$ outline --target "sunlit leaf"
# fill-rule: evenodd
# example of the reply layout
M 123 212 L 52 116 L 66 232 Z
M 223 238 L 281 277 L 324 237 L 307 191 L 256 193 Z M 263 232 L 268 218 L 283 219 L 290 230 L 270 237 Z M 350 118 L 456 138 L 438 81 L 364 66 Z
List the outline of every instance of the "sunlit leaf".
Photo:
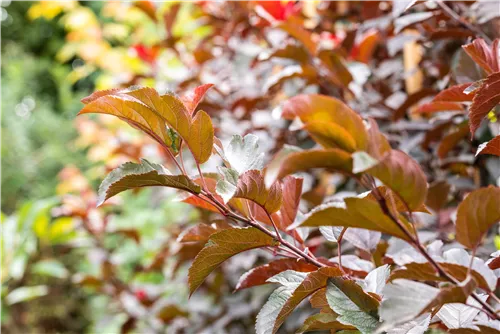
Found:
M 470 249 L 474 249 L 481 243 L 484 236 L 492 226 L 500 221 L 500 208 L 499 204 L 500 194 L 500 188 L 491 186 L 486 188 L 482 188 L 474 191 L 467 196 L 458 207 L 456 226 L 456 239 L 462 244 Z
M 311 331 L 332 330 L 354 330 L 355 327 L 343 324 L 337 321 L 337 315 L 330 313 L 320 313 L 312 315 L 305 320 L 303 326 L 295 333 L 303 333 Z
M 315 141 L 321 145 L 326 148 L 339 148 L 344 150 L 348 152 L 353 152 L 356 148 L 356 143 L 353 137 L 345 129 L 338 125 L 332 122 L 315 121 L 311 121 L 304 125 L 303 129 L 307 131 Z
M 240 174 L 252 169 L 261 170 L 263 167 L 263 163 L 264 153 L 259 153 L 259 143 L 258 145 L 259 138 L 252 134 L 247 134 L 244 138 L 239 135 L 234 135 L 229 144 L 224 151 L 225 159 L 230 165 L 230 167 L 237 171 Z
M 459 102 L 471 102 L 474 96 L 473 92 L 468 94 L 464 91 L 474 83 L 464 83 L 466 84 L 456 85 L 452 86 L 442 91 L 434 97 L 433 101 L 438 101 Z
M 217 181 L 216 190 L 217 194 L 219 194 L 223 199 L 226 204 L 234 195 L 237 189 L 238 179 L 239 175 L 237 171 L 231 168 L 219 167 L 220 172 L 223 177 L 221 180 Z
M 398 194 L 407 205 L 409 209 L 413 211 L 421 207 L 425 200 L 427 192 L 427 185 L 426 176 L 417 162 L 401 151 L 393 150 L 383 158 L 380 163 L 369 169 L 365 172 L 380 180 L 388 187 Z
M 181 100 L 184 104 L 188 113 L 192 115 L 196 109 L 196 108 L 205 95 L 208 90 L 214 85 L 212 84 L 205 84 L 195 88 L 193 91 L 181 97 Z
M 323 95 L 308 94 L 310 95 L 299 95 L 287 100 L 283 105 L 282 114 L 283 118 L 292 120 L 298 117 L 305 124 L 313 121 L 328 122 L 334 123 L 345 129 L 355 140 L 357 150 L 365 150 L 368 142 L 366 129 L 360 116 L 354 111 L 338 99 Z
M 390 218 L 385 215 L 377 202 L 363 198 L 347 198 L 342 202 L 333 202 L 319 206 L 306 215 L 306 219 L 299 225 L 308 227 L 331 226 L 337 226 L 363 228 L 369 230 L 376 231 L 395 236 L 404 240 L 409 240 L 406 234 L 404 234 Z
M 277 177 L 280 179 L 288 175 L 298 172 L 316 168 L 323 168 L 348 174 L 351 174 L 352 168 L 352 159 L 349 153 L 339 149 L 333 149 L 317 150 L 310 150 L 291 153 L 284 158 Z
M 255 228 L 233 228 L 223 230 L 212 235 L 203 249 L 199 252 L 189 270 L 189 289 L 191 295 L 199 287 L 210 273 L 222 263 L 231 257 L 241 252 L 257 248 L 276 245 L 276 240 Z
M 99 188 L 99 194 L 98 205 L 100 205 L 109 198 L 123 191 L 137 188 L 153 186 L 161 186 L 174 188 L 186 191 L 195 194 L 199 193 L 201 190 L 200 186 L 195 183 L 185 175 L 171 175 L 163 166 L 152 163 L 144 159 L 142 159 L 140 164 L 130 162 L 126 163 L 115 169 L 106 177 Z

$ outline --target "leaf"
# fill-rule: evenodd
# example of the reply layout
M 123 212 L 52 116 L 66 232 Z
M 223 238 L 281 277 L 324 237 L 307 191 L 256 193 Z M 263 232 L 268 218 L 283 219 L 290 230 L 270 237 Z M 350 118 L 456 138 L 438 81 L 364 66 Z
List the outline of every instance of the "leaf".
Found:
M 499 204 L 500 194 L 500 188 L 491 186 L 490 187 L 478 189 L 469 194 L 460 204 L 457 211 L 456 232 L 456 238 L 458 242 L 470 249 L 475 249 L 481 242 L 484 236 L 493 225 L 500 221 L 500 208 Z
M 278 274 L 287 270 L 291 270 L 301 272 L 309 272 L 317 270 L 317 267 L 306 262 L 300 259 L 292 259 L 286 258 L 272 261 L 268 264 L 257 267 L 252 269 L 241 276 L 236 286 L 235 291 L 268 283 L 268 279 Z
M 291 36 L 298 40 L 298 41 L 302 43 L 309 53 L 314 56 L 316 52 L 317 46 L 312 37 L 310 32 L 302 27 L 302 26 L 291 22 L 279 21 L 275 26 L 275 27 L 285 31 Z
M 43 285 L 36 286 L 26 286 L 17 288 L 9 292 L 5 298 L 5 302 L 9 305 L 30 300 L 47 295 L 49 291 L 47 286 Z
M 346 330 L 355 329 L 354 327 L 347 325 L 342 324 L 335 319 L 337 319 L 337 315 L 330 313 L 319 313 L 313 315 L 309 317 L 305 320 L 303 326 L 295 333 L 304 333 L 310 331 L 332 330 L 336 331 L 341 330 Z
M 207 242 L 210 236 L 215 233 L 224 229 L 232 228 L 226 221 L 220 220 L 209 225 L 204 223 L 201 223 L 190 228 L 182 232 L 177 239 L 178 242 Z
M 304 125 L 303 129 L 307 131 L 315 141 L 321 145 L 326 148 L 339 148 L 344 150 L 348 152 L 353 152 L 356 148 L 356 143 L 353 137 L 343 128 L 335 123 L 331 122 L 315 121 L 311 121 Z
M 380 162 L 372 157 L 367 153 L 362 151 L 360 151 L 352 154 L 353 163 L 353 167 L 352 172 L 356 174 L 363 172 L 377 165 Z
M 186 142 L 196 161 L 201 164 L 205 162 L 211 157 L 214 140 L 214 131 L 210 116 L 205 112 L 206 111 L 201 110 L 196 114 L 193 120 L 189 130 L 189 136 L 184 138 Z
M 350 228 L 346 230 L 343 238 L 348 241 L 356 247 L 364 250 L 370 253 L 371 251 L 375 250 L 381 238 L 381 232 L 372 231 L 364 229 Z
M 474 325 L 475 328 L 479 328 L 477 330 L 472 328 L 468 328 L 450 329 L 448 332 L 452 334 L 499 334 L 500 332 L 500 331 L 494 328 L 486 326 L 487 325 Z
M 373 118 L 369 118 L 369 125 L 367 129 L 368 139 L 368 144 L 367 151 L 373 158 L 379 159 L 391 150 L 391 147 L 385 135 L 380 132 L 377 122 Z
M 384 298 L 379 309 L 380 319 L 389 324 L 403 323 L 413 319 L 420 315 L 426 308 L 439 294 L 439 289 L 430 286 L 426 284 L 416 282 L 404 279 L 397 279 L 383 289 L 383 294 Z
M 299 286 L 295 289 L 290 297 L 282 307 L 277 317 L 273 327 L 268 328 L 269 332 L 276 333 L 288 315 L 297 307 L 300 302 L 318 290 L 326 286 L 328 278 L 342 275 L 342 272 L 338 268 L 330 267 L 324 267 L 313 272 L 309 273 Z
M 433 101 L 419 106 L 415 111 L 415 113 L 427 114 L 437 112 L 464 112 L 464 108 L 460 103 L 445 101 Z
M 459 102 L 471 102 L 474 94 L 468 94 L 464 92 L 467 88 L 474 84 L 472 83 L 464 83 L 466 84 L 455 85 L 448 88 L 442 91 L 434 97 L 433 101 L 438 102 L 436 101 Z
M 282 112 L 282 117 L 286 119 L 293 120 L 297 117 L 305 124 L 314 121 L 330 122 L 338 125 L 347 131 L 354 139 L 356 143 L 356 150 L 365 150 L 368 144 L 367 132 L 361 117 L 354 111 L 338 99 L 323 95 L 311 94 L 306 95 L 299 95 L 287 100 L 283 105 Z
M 168 171 L 161 165 L 152 163 L 142 158 L 140 164 L 128 162 L 115 169 L 104 179 L 99 188 L 97 206 L 102 205 L 106 200 L 123 191 L 142 187 L 155 186 L 161 186 L 174 188 L 187 191 L 193 194 L 197 194 L 201 191 L 201 187 L 184 175 L 169 175 Z
M 174 319 L 178 317 L 186 317 L 190 314 L 189 313 L 181 309 L 176 305 L 172 304 L 171 304 L 163 306 L 156 315 L 156 317 L 160 319 L 165 324 L 169 323 Z
M 427 183 L 425 175 L 417 162 L 401 151 L 393 150 L 383 158 L 380 163 L 365 172 L 369 174 L 383 182 L 386 186 L 392 189 L 407 205 L 410 210 L 414 211 L 421 207 L 425 200 L 427 192 Z
M 282 164 L 285 159 L 289 155 L 293 153 L 303 151 L 298 147 L 285 144 L 275 155 L 265 169 L 265 181 L 266 187 L 270 187 L 276 180 Z
M 300 171 L 304 171 L 315 168 L 324 168 L 341 172 L 350 175 L 352 170 L 352 159 L 349 153 L 339 149 L 331 148 L 333 149 L 317 150 L 310 150 L 291 153 L 283 160 L 278 175 L 278 180 L 286 176 Z
M 469 134 L 469 130 L 468 123 L 466 122 L 462 124 L 454 131 L 445 136 L 441 141 L 437 149 L 437 154 L 439 158 L 444 159 L 450 150 L 451 150 L 464 138 Z
M 377 231 L 397 237 L 404 240 L 409 240 L 407 236 L 402 232 L 392 220 L 383 213 L 378 203 L 369 199 L 361 198 L 347 198 L 342 202 L 334 202 L 322 205 L 317 207 L 307 214 L 305 220 L 299 225 L 304 227 L 335 226 L 362 228 L 374 231 Z
M 437 181 L 430 185 L 428 191 L 427 198 L 425 204 L 429 207 L 435 211 L 441 210 L 447 203 L 449 194 L 451 187 L 446 181 Z
M 351 280 L 345 280 L 337 278 L 328 280 L 326 294 L 326 298 L 331 309 L 338 315 L 337 320 L 342 324 L 355 326 L 361 333 L 373 333 L 375 329 L 379 324 L 377 313 L 377 309 L 379 305 L 378 301 L 371 296 L 365 293 L 357 283 Z
M 181 100 L 189 114 L 192 115 L 194 112 L 196 108 L 205 95 L 208 90 L 214 85 L 212 84 L 205 84 L 197 87 L 191 92 L 181 97 Z
M 259 154 L 259 143 L 258 145 L 259 138 L 252 134 L 248 134 L 243 138 L 239 135 L 233 135 L 233 136 L 229 144 L 224 151 L 225 159 L 230 165 L 230 167 L 237 171 L 240 174 L 252 169 L 261 170 L 263 167 L 264 152 Z
M 411 7 L 418 1 L 416 0 L 405 0 L 403 1 L 396 1 L 392 2 L 392 15 L 393 17 L 397 17 L 404 13 L 406 11 Z
M 216 233 L 211 236 L 208 242 L 202 250 L 198 254 L 190 267 L 188 276 L 190 295 L 198 288 L 209 274 L 222 263 L 231 257 L 241 252 L 257 248 L 276 245 L 275 239 L 254 228 L 250 227 L 248 228 L 236 228 L 226 229 Z
M 283 201 L 279 212 L 280 214 L 280 222 L 279 227 L 281 230 L 286 231 L 288 226 L 292 225 L 294 223 L 299 207 L 302 191 L 303 179 L 290 176 L 286 176 L 282 181 L 282 187 Z
M 495 137 L 489 141 L 480 145 L 476 153 L 476 156 L 480 154 L 489 154 L 493 155 L 500 156 L 500 135 Z
M 432 12 L 417 12 L 419 13 L 414 13 L 402 16 L 395 19 L 394 24 L 394 33 L 397 34 L 403 30 L 403 29 L 412 25 L 426 20 L 436 15 Z
M 488 45 L 488 43 L 480 38 L 476 38 L 472 43 L 461 46 L 467 54 L 483 69 L 489 74 L 500 71 L 499 62 L 498 46 L 500 41 L 498 39 L 494 41 L 492 46 Z
M 375 189 L 381 196 L 386 200 L 390 210 L 396 213 L 407 212 L 407 207 L 405 203 L 400 199 L 400 197 L 395 195 L 393 191 L 389 188 L 385 186 L 380 186 Z M 375 190 L 371 190 L 364 198 L 376 201 Z M 415 209 L 415 213 L 416 212 L 430 213 L 424 204 L 419 207 L 419 208 Z
M 43 260 L 37 262 L 32 268 L 32 272 L 41 275 L 49 276 L 58 278 L 63 279 L 69 277 L 69 272 L 62 263 L 56 260 Z
M 235 198 L 242 198 L 250 200 L 261 206 L 268 214 L 272 214 L 280 209 L 282 202 L 282 194 L 281 185 L 277 182 L 272 185 L 268 190 L 265 185 L 263 176 L 259 170 L 249 170 L 241 175 L 237 184 L 237 189 L 234 195 Z
M 164 122 L 158 113 L 147 105 L 129 94 L 124 93 L 125 91 L 107 90 L 97 92 L 82 100 L 86 105 L 79 113 L 78 115 L 90 113 L 101 113 L 116 116 L 124 120 L 132 126 L 143 131 L 155 140 L 164 145 L 171 146 L 172 142 Z
M 237 171 L 231 168 L 219 167 L 219 172 L 223 175 L 223 179 L 219 180 L 216 185 L 216 190 L 217 194 L 221 196 L 226 204 L 234 195 L 237 189 L 238 179 L 239 175 Z
M 472 321 L 477 315 L 480 312 L 481 304 L 471 297 L 469 297 L 466 303 L 475 307 L 468 306 L 462 303 L 451 303 L 443 305 L 441 309 L 436 314 L 443 322 L 449 329 L 464 327 L 468 327 L 472 325 Z M 480 295 L 479 299 L 480 298 L 484 301 L 486 301 L 488 295 Z
M 389 278 L 390 273 L 390 269 L 389 265 L 383 265 L 371 271 L 365 278 L 363 282 L 363 289 L 367 292 L 375 293 L 382 296 L 382 291 L 386 284 Z
M 469 117 L 470 129 L 472 136 L 473 136 L 484 118 L 500 101 L 500 72 L 489 75 L 485 80 L 484 79 L 482 86 L 478 88 L 469 109 Z
M 422 334 L 426 333 L 430 323 L 431 318 L 429 314 L 424 314 L 414 319 L 409 321 L 403 324 L 393 328 L 388 331 L 387 330 L 387 334 Z

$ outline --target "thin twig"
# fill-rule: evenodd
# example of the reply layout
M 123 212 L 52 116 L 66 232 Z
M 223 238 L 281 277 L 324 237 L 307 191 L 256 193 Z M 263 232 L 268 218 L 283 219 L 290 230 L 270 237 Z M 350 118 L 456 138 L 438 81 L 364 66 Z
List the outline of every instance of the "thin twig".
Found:
M 460 23 L 473 32 L 477 35 L 483 38 L 483 39 L 489 43 L 492 43 L 492 40 L 479 28 L 473 25 L 469 22 L 467 21 L 458 14 L 451 8 L 442 1 L 437 1 L 438 6 L 439 5 L 446 15 Z

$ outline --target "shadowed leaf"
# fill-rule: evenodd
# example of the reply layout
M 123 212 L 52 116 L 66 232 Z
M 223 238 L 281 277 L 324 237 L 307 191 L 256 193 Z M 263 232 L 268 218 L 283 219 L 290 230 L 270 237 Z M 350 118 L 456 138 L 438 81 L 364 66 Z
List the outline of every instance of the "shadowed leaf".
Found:
M 456 228 L 456 239 L 463 245 L 471 249 L 475 249 L 481 242 L 484 236 L 493 225 L 500 221 L 500 207 L 499 203 L 500 195 L 500 188 L 490 186 L 490 187 L 478 189 L 469 194 L 458 206 Z
M 252 249 L 269 246 L 275 246 L 275 239 L 254 228 L 233 228 L 223 230 L 212 235 L 203 249 L 199 252 L 189 270 L 189 284 L 190 296 L 198 288 L 209 274 L 222 263 L 231 257 L 239 253 Z
M 250 200 L 261 206 L 267 213 L 272 214 L 280 209 L 282 202 L 282 194 L 281 185 L 277 182 L 272 185 L 268 190 L 265 185 L 263 176 L 261 172 L 257 170 L 249 170 L 240 176 L 238 180 L 237 187 L 234 197 L 237 198 L 242 198 Z
M 500 72 L 489 75 L 484 81 L 482 85 L 476 92 L 469 110 L 469 117 L 470 129 L 472 136 L 476 132 L 485 116 L 500 102 Z
M 476 153 L 476 156 L 480 154 L 489 154 L 493 155 L 500 156 L 500 135 L 495 137 L 489 141 L 480 145 Z
M 128 162 L 113 170 L 104 180 L 99 188 L 98 195 L 99 193 L 98 206 L 111 197 L 123 191 L 131 189 L 152 186 L 161 186 L 174 188 L 187 191 L 194 194 L 198 194 L 201 190 L 200 186 L 190 180 L 187 176 L 181 175 L 170 175 L 166 169 L 162 166 L 157 164 L 151 163 L 144 159 L 142 159 L 140 164 Z

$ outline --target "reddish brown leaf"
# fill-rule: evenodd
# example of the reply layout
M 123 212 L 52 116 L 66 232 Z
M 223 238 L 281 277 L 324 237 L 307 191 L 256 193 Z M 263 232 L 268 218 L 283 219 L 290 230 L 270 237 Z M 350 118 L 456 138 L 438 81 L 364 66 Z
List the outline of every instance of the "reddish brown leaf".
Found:
M 397 150 L 393 150 L 388 154 L 376 165 L 365 172 L 377 178 L 399 195 L 403 201 L 407 204 L 410 210 L 415 210 L 421 207 L 425 200 L 427 192 L 427 184 L 426 177 L 418 163 L 403 152 Z
M 282 113 L 282 117 L 286 119 L 293 120 L 297 117 L 305 124 L 314 121 L 331 122 L 337 124 L 348 132 L 355 139 L 357 150 L 365 150 L 368 142 L 366 130 L 361 117 L 354 111 L 338 99 L 323 95 L 311 94 L 306 95 L 298 95 L 286 101 L 283 106 Z
M 433 101 L 438 102 L 436 101 L 451 102 L 471 102 L 475 94 L 472 92 L 469 94 L 465 94 L 463 91 L 474 83 L 465 83 L 467 84 L 455 85 L 450 87 L 442 91 L 434 97 Z
M 205 84 L 195 88 L 193 91 L 181 97 L 181 101 L 183 102 L 185 106 L 187 111 L 192 115 L 194 112 L 199 103 L 203 98 L 208 90 L 214 85 L 212 84 Z
M 500 135 L 495 137 L 489 141 L 480 145 L 476 153 L 476 156 L 480 154 L 489 154 L 493 155 L 500 156 Z
M 188 277 L 190 294 L 193 294 L 195 290 L 199 287 L 210 273 L 222 263 L 231 257 L 241 252 L 257 248 L 275 245 L 275 240 L 271 237 L 255 228 L 232 228 L 223 230 L 212 235 L 203 249 L 199 252 L 190 268 Z
M 290 259 L 286 258 L 284 259 L 280 259 L 273 261 L 268 264 L 257 267 L 252 269 L 241 276 L 235 289 L 238 290 L 260 285 L 267 284 L 267 279 L 277 274 L 286 270 L 292 270 L 302 272 L 309 272 L 317 270 L 317 267 L 306 262 L 300 259 Z
M 498 38 L 494 41 L 492 46 L 488 45 L 488 43 L 482 39 L 478 38 L 471 43 L 463 46 L 462 47 L 467 54 L 482 68 L 489 74 L 500 71 L 499 62 L 498 45 L 500 41 Z
M 303 179 L 290 176 L 286 176 L 282 181 L 283 204 L 280 210 L 281 222 L 281 226 L 284 230 L 293 223 L 297 214 L 298 209 L 302 192 Z
M 499 203 L 500 197 L 500 188 L 491 186 L 490 187 L 478 189 L 469 194 L 458 206 L 456 226 L 456 239 L 465 246 L 471 249 L 475 249 L 481 242 L 484 236 L 492 226 L 500 221 L 500 207 Z
M 369 141 L 368 139 L 368 146 L 367 151 L 373 158 L 379 159 L 391 150 L 391 147 L 387 139 L 380 131 L 377 123 L 374 119 L 370 118 L 369 121 L 369 128 L 367 129 Z
M 239 176 L 236 192 L 233 197 L 238 198 L 242 198 L 250 200 L 261 206 L 267 213 L 271 214 L 279 210 L 281 206 L 283 198 L 280 182 L 275 182 L 268 190 L 266 188 L 263 176 L 261 172 L 257 170 L 250 170 Z
M 466 138 L 469 133 L 468 123 L 463 123 L 454 131 L 445 136 L 441 141 L 437 149 L 437 154 L 439 158 L 444 159 L 450 150 L 451 150 L 464 138 Z
M 469 110 L 470 128 L 472 136 L 479 127 L 483 119 L 500 101 L 500 72 L 493 74 L 489 76 L 483 81 L 483 85 L 477 90 L 472 103 Z
M 325 168 L 347 174 L 352 174 L 352 159 L 349 153 L 339 149 L 333 149 L 301 151 L 289 154 L 283 161 L 278 174 L 278 180 L 286 176 L 297 172 L 315 168 Z
M 454 112 L 458 111 L 460 112 L 464 112 L 464 108 L 461 104 L 453 102 L 443 101 L 434 101 L 432 102 L 426 103 L 418 107 L 418 109 L 414 112 L 417 113 L 424 113 L 445 112 Z
M 311 121 L 304 125 L 303 129 L 307 131 L 315 141 L 321 145 L 326 148 L 339 148 L 344 150 L 348 152 L 354 152 L 356 149 L 356 143 L 353 137 L 349 133 L 349 132 L 340 126 L 332 122 L 315 121 Z
M 449 192 L 451 187 L 446 181 L 437 181 L 429 186 L 426 202 L 425 201 L 426 205 L 435 211 L 439 211 L 441 209 L 447 204 Z

